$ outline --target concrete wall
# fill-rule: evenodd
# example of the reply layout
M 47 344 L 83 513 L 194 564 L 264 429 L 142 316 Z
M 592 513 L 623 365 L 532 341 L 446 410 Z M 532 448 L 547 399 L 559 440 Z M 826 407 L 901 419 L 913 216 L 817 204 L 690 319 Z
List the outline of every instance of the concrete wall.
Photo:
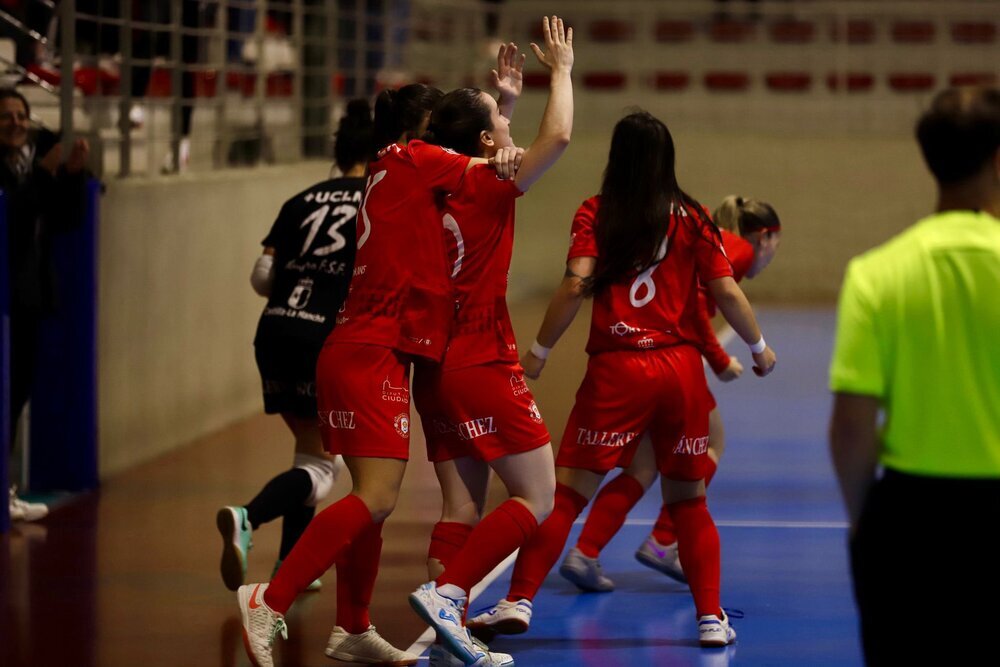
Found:
M 174 448 L 262 408 L 253 355 L 252 339 L 263 302 L 250 288 L 249 275 L 260 246 L 282 203 L 296 192 L 327 176 L 327 163 L 308 163 L 297 166 L 202 174 L 147 181 L 110 181 L 103 200 L 100 242 L 99 339 L 100 470 L 103 477 Z

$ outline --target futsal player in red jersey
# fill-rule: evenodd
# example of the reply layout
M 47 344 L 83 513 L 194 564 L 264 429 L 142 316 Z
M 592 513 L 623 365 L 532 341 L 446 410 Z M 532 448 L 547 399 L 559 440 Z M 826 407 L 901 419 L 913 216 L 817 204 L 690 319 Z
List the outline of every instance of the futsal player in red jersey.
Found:
M 551 72 L 550 95 L 536 138 L 525 151 L 514 181 L 500 181 L 488 166 L 475 166 L 467 173 L 460 188 L 445 200 L 442 223 L 451 242 L 451 273 L 456 299 L 456 322 L 442 365 L 418 364 L 414 377 L 414 397 L 444 497 L 442 520 L 432 533 L 432 579 L 409 597 L 414 610 L 435 629 L 442 643 L 432 650 L 432 664 L 450 663 L 437 655 L 446 649 L 463 664 L 513 664 L 509 656 L 494 654 L 484 663 L 462 620 L 471 588 L 530 537 L 552 509 L 555 481 L 550 437 L 525 381 L 506 304 L 507 279 L 513 247 L 515 203 L 558 159 L 569 144 L 573 120 L 572 33 L 558 17 L 543 19 L 545 52 L 532 43 L 536 58 Z M 470 87 L 448 92 L 432 113 L 427 139 L 470 156 L 492 157 L 501 147 L 510 146 L 509 116 L 519 85 L 503 99 L 505 116 L 491 95 Z M 490 467 L 496 471 L 511 496 L 475 526 L 484 502 Z M 500 54 L 499 73 L 518 77 L 521 63 L 513 44 Z
M 644 440 L 631 464 L 597 494 L 575 547 L 568 552 L 559 570 L 562 575 L 586 591 L 611 591 L 615 585 L 602 571 L 598 558 L 602 550 L 621 528 L 627 515 L 656 479 L 658 474 L 651 446 Z M 736 282 L 757 276 L 772 260 L 780 242 L 780 220 L 771 205 L 755 200 L 730 195 L 712 215 L 720 229 L 724 250 L 733 267 Z M 652 532 L 635 553 L 638 561 L 681 582 L 687 583 L 677 554 L 677 540 L 668 508 L 664 504 Z M 728 355 L 719 343 L 710 321 L 716 310 L 714 302 L 706 287 L 701 285 L 698 345 L 709 366 L 722 381 L 730 381 L 739 377 L 743 370 L 738 360 Z M 709 446 L 710 470 L 706 477 L 706 487 L 710 483 L 725 447 L 723 424 L 713 396 L 709 424 Z
M 322 438 L 329 453 L 342 455 L 353 479 L 353 492 L 316 515 L 269 584 L 249 584 L 238 589 L 246 649 L 255 665 L 272 667 L 274 636 L 287 634 L 284 615 L 295 599 L 316 577 L 337 564 L 337 622 L 325 650 L 328 656 L 341 661 L 399 665 L 415 664 L 417 656 L 393 648 L 371 626 L 368 610 L 380 560 L 382 523 L 394 507 L 408 457 L 409 433 L 409 371 L 414 358 L 439 361 L 444 351 L 454 310 L 437 198 L 457 190 L 467 169 L 488 160 L 468 157 L 413 139 L 425 130 L 430 111 L 441 92 L 416 83 L 396 91 L 383 91 L 375 105 L 375 134 L 384 147 L 371 164 L 358 224 L 358 248 L 350 291 L 317 363 L 317 398 Z M 502 149 L 495 160 L 498 177 L 508 178 L 513 172 L 513 150 Z
M 764 341 L 749 304 L 732 277 L 732 268 L 723 251 L 719 233 L 702 207 L 679 188 L 674 170 L 675 155 L 672 138 L 664 123 L 646 113 L 633 113 L 616 124 L 600 194 L 584 202 L 574 220 L 565 278 L 553 297 L 534 344 L 521 361 L 529 378 L 539 376 L 550 350 L 574 318 L 585 295 L 594 296 L 588 351 L 588 368 L 567 425 L 556 461 L 557 486 L 554 511 L 519 552 L 507 598 L 491 609 L 469 620 L 468 625 L 478 631 L 525 631 L 531 615 L 531 601 L 562 550 L 571 527 L 611 467 L 628 466 L 643 434 L 649 432 L 663 483 L 663 495 L 676 525 L 680 554 L 695 603 L 700 643 L 704 646 L 724 646 L 736 637 L 720 604 L 720 555 L 718 534 L 706 504 L 704 480 L 710 469 L 708 454 L 708 417 L 712 406 L 698 348 L 694 345 L 698 307 L 698 281 L 707 285 L 720 310 L 744 341 L 751 345 L 758 375 L 767 375 L 774 367 L 775 355 Z

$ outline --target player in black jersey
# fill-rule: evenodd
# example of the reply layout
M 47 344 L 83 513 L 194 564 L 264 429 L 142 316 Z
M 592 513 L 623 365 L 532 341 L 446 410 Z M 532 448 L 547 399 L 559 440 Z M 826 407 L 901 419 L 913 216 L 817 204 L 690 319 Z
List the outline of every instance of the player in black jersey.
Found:
M 276 476 L 245 506 L 225 506 L 218 511 L 217 522 L 224 544 L 220 569 L 226 586 L 234 591 L 244 583 L 252 530 L 280 516 L 284 519 L 278 565 L 288 554 L 315 513 L 315 507 L 331 490 L 343 460 L 329 457 L 322 446 L 317 420 L 315 373 L 317 357 L 348 293 L 357 245 L 356 218 L 363 201 L 367 165 L 373 146 L 371 112 L 365 100 L 350 101 L 345 118 L 341 119 L 335 142 L 335 163 L 343 175 L 317 184 L 287 200 L 263 243 L 264 249 L 250 279 L 256 293 L 268 297 L 255 337 L 256 360 L 262 379 L 265 413 L 280 414 L 295 436 L 294 467 Z M 314 591 L 321 586 L 318 579 L 309 588 Z

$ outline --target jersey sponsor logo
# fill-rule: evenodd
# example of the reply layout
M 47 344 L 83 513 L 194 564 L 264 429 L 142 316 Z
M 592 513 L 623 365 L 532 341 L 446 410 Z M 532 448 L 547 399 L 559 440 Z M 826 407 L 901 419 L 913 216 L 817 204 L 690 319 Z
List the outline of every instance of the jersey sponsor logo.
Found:
M 632 335 L 639 332 L 640 330 L 622 321 L 620 321 L 610 326 L 610 330 L 613 335 L 622 336 Z
M 401 413 L 394 418 L 394 427 L 398 435 L 403 438 L 407 438 L 409 433 L 409 425 L 410 427 L 409 416 L 405 413 Z
M 393 387 L 387 377 L 383 382 L 381 399 L 384 401 L 405 403 L 409 403 L 409 390 L 405 387 Z
M 291 260 L 285 264 L 285 269 L 291 271 L 296 271 L 300 273 L 319 273 L 334 276 L 341 276 L 347 274 L 348 263 L 342 261 L 331 259 L 325 259 L 318 261 L 299 258 Z
M 368 265 L 361 265 L 356 267 L 355 267 L 353 272 L 353 276 L 360 276 L 365 274 Z
M 432 345 L 432 340 L 428 338 L 412 337 L 412 336 L 408 339 L 419 345 L 429 346 Z
M 636 346 L 641 349 L 651 349 L 654 347 L 655 343 L 654 339 L 650 337 L 646 337 L 641 339 L 636 342 Z
M 624 447 L 636 437 L 638 433 L 632 432 L 613 432 L 594 430 L 583 428 L 578 428 L 577 444 L 592 446 L 602 446 L 616 448 Z
M 529 406 L 529 415 L 532 420 L 536 423 L 541 424 L 543 423 L 543 419 L 535 401 L 533 399 Z
M 460 439 L 467 441 L 473 440 L 484 435 L 497 433 L 493 415 L 469 420 L 456 425 L 456 431 Z
M 288 306 L 294 309 L 299 310 L 303 309 L 308 303 L 313 291 L 314 281 L 310 278 L 306 277 L 301 279 L 291 293 L 288 299 Z
M 513 372 L 509 382 L 514 396 L 520 396 L 528 392 L 529 390 L 524 379 L 523 375 L 519 375 Z
M 674 454 L 691 455 L 701 455 L 706 453 L 708 449 L 709 439 L 709 435 L 693 438 L 682 435 L 673 451 Z
M 355 190 L 348 190 L 346 191 L 338 190 L 336 191 L 323 191 L 314 193 L 310 192 L 304 198 L 306 202 L 312 202 L 321 203 L 332 202 L 336 203 L 343 202 L 360 203 L 362 198 L 362 192 Z
M 322 423 L 334 429 L 349 430 L 355 430 L 355 411 L 331 410 L 329 411 L 319 411 L 319 416 Z

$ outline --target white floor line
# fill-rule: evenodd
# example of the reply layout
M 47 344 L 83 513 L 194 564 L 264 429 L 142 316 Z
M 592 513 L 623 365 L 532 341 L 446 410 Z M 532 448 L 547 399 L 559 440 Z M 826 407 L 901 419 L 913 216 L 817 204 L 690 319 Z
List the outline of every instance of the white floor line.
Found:
M 747 528 L 809 529 L 844 529 L 848 527 L 848 523 L 843 521 L 792 521 L 774 520 L 770 521 L 764 520 L 716 520 L 715 524 L 720 527 Z M 656 519 L 627 519 L 624 525 L 633 526 L 650 526 L 656 523 Z M 574 524 L 585 524 L 585 519 L 577 519 Z
M 469 608 L 471 611 L 471 605 L 483 591 L 512 566 L 519 552 L 517 550 L 499 564 L 481 581 L 472 589 L 468 602 Z M 425 631 L 407 650 L 408 652 L 420 655 L 433 643 L 435 636 L 435 632 L 432 628 L 428 627 Z M 426 656 L 422 656 L 421 659 L 426 661 Z

